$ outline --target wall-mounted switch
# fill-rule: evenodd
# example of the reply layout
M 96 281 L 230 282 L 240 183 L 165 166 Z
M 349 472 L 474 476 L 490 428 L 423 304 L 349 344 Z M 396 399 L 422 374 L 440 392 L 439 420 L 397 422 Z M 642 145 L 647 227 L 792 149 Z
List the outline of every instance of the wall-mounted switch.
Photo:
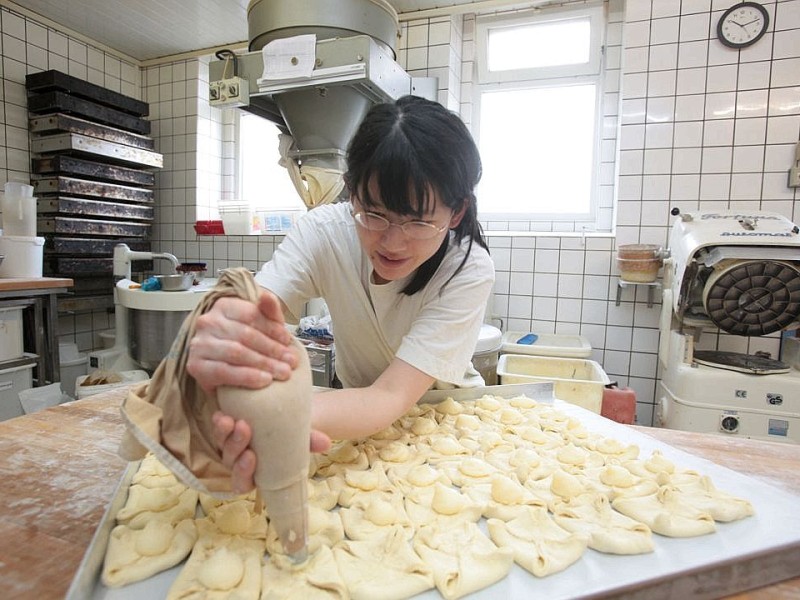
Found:
M 787 182 L 788 187 L 800 187 L 800 142 L 798 142 L 796 146 L 793 166 L 789 169 L 788 184 Z
M 249 84 L 248 80 L 238 77 L 230 77 L 232 78 L 223 79 L 210 82 L 209 87 L 209 105 L 216 106 L 240 107 L 249 105 Z

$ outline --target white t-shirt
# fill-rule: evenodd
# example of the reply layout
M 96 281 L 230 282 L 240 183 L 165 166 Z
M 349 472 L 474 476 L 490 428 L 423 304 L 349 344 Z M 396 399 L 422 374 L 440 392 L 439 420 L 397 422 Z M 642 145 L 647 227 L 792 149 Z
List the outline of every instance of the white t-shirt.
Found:
M 439 268 L 423 289 L 410 296 L 400 293 L 410 278 L 377 285 L 371 282 L 372 267 L 359 242 L 349 202 L 316 207 L 302 217 L 256 276 L 256 281 L 282 299 L 296 318 L 302 315 L 306 301 L 319 297 L 323 298 L 330 312 L 336 349 L 336 372 L 345 387 L 364 387 L 372 384 L 387 367 L 395 356 L 437 379 L 440 387 L 470 387 L 484 384 L 482 378 L 472 367 L 470 360 L 474 353 L 488 298 L 494 282 L 494 267 L 488 251 L 474 243 L 469 258 L 459 273 L 442 288 L 464 258 L 468 239 L 458 248 L 451 243 Z

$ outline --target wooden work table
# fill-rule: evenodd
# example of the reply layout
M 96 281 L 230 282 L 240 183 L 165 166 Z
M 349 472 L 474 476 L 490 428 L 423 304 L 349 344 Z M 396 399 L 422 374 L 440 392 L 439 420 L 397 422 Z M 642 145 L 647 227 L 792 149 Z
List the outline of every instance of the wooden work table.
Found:
M 60 360 L 57 339 L 57 294 L 61 293 L 73 286 L 73 280 L 68 278 L 39 277 L 41 278 L 0 278 L 0 306 L 9 307 L 28 307 L 33 311 L 34 351 L 36 355 L 38 386 L 60 381 Z
M 118 389 L 0 423 L 0 554 L 0 581 L 4 600 L 14 598 L 43 600 L 64 598 L 127 464 L 116 454 L 123 427 L 118 410 L 126 389 Z M 800 446 L 704 434 L 637 427 L 639 431 L 651 434 L 659 441 L 800 495 Z M 800 597 L 800 577 L 774 585 L 735 596 L 739 600 Z

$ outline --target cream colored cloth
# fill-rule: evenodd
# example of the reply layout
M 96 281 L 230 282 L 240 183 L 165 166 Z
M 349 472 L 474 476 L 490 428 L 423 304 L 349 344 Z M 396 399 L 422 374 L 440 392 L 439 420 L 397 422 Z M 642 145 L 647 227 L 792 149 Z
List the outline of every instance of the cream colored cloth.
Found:
M 223 463 L 213 438 L 211 417 L 219 408 L 216 396 L 207 394 L 186 370 L 189 342 L 194 337 L 196 318 L 210 310 L 217 299 L 233 296 L 256 302 L 261 290 L 247 269 L 237 268 L 223 272 L 216 286 L 207 293 L 186 319 L 169 353 L 158 366 L 151 380 L 131 388 L 121 408 L 122 417 L 127 427 L 118 453 L 127 460 L 141 460 L 149 449 L 186 485 L 221 499 L 237 497 L 231 488 L 231 472 Z M 285 382 L 276 381 L 270 385 L 277 391 Z M 295 345 L 298 352 L 306 351 L 295 339 Z
M 279 138 L 280 165 L 286 168 L 294 186 L 307 208 L 311 209 L 317 206 L 334 202 L 344 188 L 343 173 L 339 170 L 305 165 L 300 167 L 293 157 L 289 156 L 294 140 L 292 136 L 280 133 Z

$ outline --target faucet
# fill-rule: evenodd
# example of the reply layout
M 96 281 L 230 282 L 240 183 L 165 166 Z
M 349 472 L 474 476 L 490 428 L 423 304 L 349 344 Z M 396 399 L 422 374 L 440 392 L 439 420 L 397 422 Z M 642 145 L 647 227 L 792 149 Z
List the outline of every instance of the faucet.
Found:
M 113 275 L 118 278 L 131 278 L 131 262 L 134 260 L 150 260 L 158 258 L 167 260 L 172 263 L 173 273 L 177 272 L 177 268 L 180 263 L 174 255 L 166 252 L 160 253 L 137 251 L 133 251 L 126 244 L 122 243 L 116 245 L 113 252 Z

